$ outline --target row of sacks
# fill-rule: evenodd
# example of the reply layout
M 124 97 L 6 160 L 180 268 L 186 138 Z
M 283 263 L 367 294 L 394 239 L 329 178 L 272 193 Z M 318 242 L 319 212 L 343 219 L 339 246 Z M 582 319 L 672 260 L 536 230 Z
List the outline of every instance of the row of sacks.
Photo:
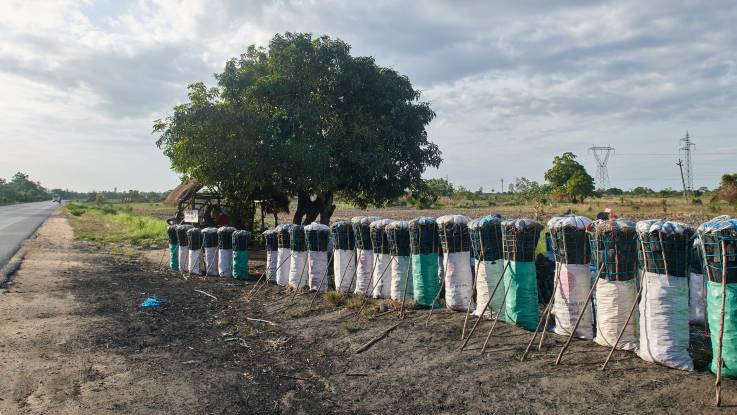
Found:
M 678 369 L 693 370 L 693 361 L 688 352 L 691 324 L 704 324 L 707 317 L 711 334 L 714 360 L 710 369 L 716 373 L 717 339 L 722 336 L 722 375 L 737 377 L 737 253 L 737 222 L 727 217 L 719 217 L 700 226 L 697 230 L 683 223 L 663 220 L 646 220 L 635 223 L 627 220 L 595 221 L 579 216 L 554 217 L 548 222 L 556 263 L 555 290 L 551 309 L 555 333 L 569 336 L 575 327 L 574 337 L 592 340 L 603 346 L 635 351 L 643 360 Z M 725 329 L 720 333 L 721 303 L 723 292 L 725 296 Z M 594 301 L 588 302 L 590 291 Z
M 459 311 L 471 310 L 477 315 L 499 313 L 505 321 L 534 329 L 537 322 L 538 300 L 534 256 L 542 225 L 529 219 L 504 220 L 498 215 L 479 218 L 473 221 L 463 215 L 448 215 L 437 218 L 422 217 L 409 221 L 397 221 L 367 216 L 361 216 L 335 223 L 330 227 L 323 225 L 281 225 L 264 233 L 267 256 L 266 276 L 268 281 L 284 286 L 324 291 L 330 289 L 380 298 L 413 301 L 420 306 L 439 307 L 442 292 L 446 308 Z M 331 261 L 331 271 L 324 264 Z
M 218 228 L 211 227 L 202 229 L 186 224 L 180 225 L 170 225 L 167 230 L 169 240 L 170 268 L 183 274 L 231 277 L 245 279 L 248 275 L 248 265 L 250 232 L 246 230 L 236 230 L 235 228 L 226 226 Z

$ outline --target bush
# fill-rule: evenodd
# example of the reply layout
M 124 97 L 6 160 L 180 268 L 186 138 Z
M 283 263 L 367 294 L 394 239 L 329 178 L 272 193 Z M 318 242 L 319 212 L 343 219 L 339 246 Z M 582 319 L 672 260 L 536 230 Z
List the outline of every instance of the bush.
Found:
M 703 204 L 702 200 L 698 198 L 694 198 L 691 202 L 692 204 L 697 205 L 701 205 Z

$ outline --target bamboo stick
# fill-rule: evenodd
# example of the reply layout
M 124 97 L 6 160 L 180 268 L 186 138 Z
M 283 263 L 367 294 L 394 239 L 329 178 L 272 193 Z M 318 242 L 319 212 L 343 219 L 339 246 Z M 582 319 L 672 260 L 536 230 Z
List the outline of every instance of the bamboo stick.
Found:
M 723 340 L 725 316 L 726 294 L 727 265 L 726 243 L 723 239 L 721 243 L 722 257 L 722 282 L 721 280 L 722 290 L 720 324 L 716 361 L 717 365 L 717 370 L 715 384 L 715 402 L 717 407 L 719 407 L 721 403 L 721 378 L 722 358 Z

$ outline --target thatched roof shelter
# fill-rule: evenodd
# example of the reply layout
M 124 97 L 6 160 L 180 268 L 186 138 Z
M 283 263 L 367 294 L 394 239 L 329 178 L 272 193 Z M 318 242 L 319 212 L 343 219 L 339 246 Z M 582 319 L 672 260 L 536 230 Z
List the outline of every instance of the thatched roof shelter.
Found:
M 165 205 L 176 205 L 180 202 L 184 201 L 193 197 L 203 186 L 198 183 L 195 180 L 191 179 L 186 182 L 181 184 L 178 186 L 168 194 L 164 202 Z

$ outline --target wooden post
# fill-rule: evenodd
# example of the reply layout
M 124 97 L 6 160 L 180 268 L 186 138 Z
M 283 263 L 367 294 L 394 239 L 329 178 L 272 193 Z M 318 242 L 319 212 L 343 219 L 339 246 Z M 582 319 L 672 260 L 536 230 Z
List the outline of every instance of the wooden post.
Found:
M 727 266 L 726 241 L 722 240 L 721 242 L 722 270 L 722 279 L 721 283 L 722 289 L 722 293 L 720 315 L 720 326 L 718 339 L 717 354 L 716 358 L 717 368 L 715 387 L 715 395 L 716 406 L 719 407 L 721 403 L 721 376 L 722 358 L 723 340 L 725 316 L 726 294 Z
M 356 255 L 354 250 L 354 255 L 350 258 L 346 265 L 345 269 L 342 271 L 340 280 L 339 281 L 337 288 L 336 286 L 336 291 L 338 291 L 342 286 L 342 282 L 349 267 L 352 262 L 355 262 Z M 352 285 L 353 281 L 353 275 L 351 278 L 351 282 L 349 285 L 349 292 Z M 335 253 L 334 251 L 334 255 L 335 257 Z
M 463 351 L 468 342 L 475 331 L 479 323 L 483 318 L 484 313 L 491 303 L 494 296 L 498 288 L 502 282 L 504 274 L 510 263 L 507 261 L 502 271 L 495 287 L 477 319 L 473 325 L 471 330 L 461 346 L 459 351 Z
M 594 283 L 593 283 L 586 300 L 570 334 L 566 342 L 560 352 L 556 360 L 555 365 L 559 364 L 562 358 L 562 357 L 569 345 L 585 312 L 600 278 L 601 273 L 604 267 L 604 263 L 599 268 Z

